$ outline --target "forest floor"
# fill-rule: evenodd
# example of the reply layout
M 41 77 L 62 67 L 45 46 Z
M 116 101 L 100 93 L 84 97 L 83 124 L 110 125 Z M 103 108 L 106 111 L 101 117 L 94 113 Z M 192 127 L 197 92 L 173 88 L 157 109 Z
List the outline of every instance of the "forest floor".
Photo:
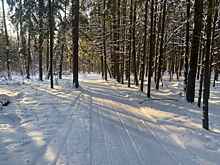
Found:
M 164 78 L 164 84 L 159 91 L 155 90 L 154 85 L 152 85 L 151 98 L 147 98 L 146 93 L 142 93 L 139 88 L 134 86 L 128 89 L 127 84 L 118 84 L 113 80 L 103 81 L 99 75 L 94 74 L 80 75 L 80 87 L 76 89 L 72 86 L 71 76 L 66 76 L 55 85 L 54 89 L 50 89 L 50 80 L 45 80 L 41 82 L 35 79 L 22 81 L 19 77 L 14 77 L 11 82 L 0 81 L 0 94 L 6 94 L 11 97 L 11 101 L 9 105 L 0 110 L 0 165 L 7 165 L 92 165 L 174 165 L 178 164 L 197 165 L 218 165 L 220 162 L 220 108 L 220 83 L 217 83 L 215 88 L 211 87 L 210 103 L 209 108 L 210 130 L 208 131 L 202 128 L 202 109 L 197 107 L 196 103 L 189 103 L 185 101 L 183 89 L 183 82 L 175 80 L 170 82 L 166 76 Z

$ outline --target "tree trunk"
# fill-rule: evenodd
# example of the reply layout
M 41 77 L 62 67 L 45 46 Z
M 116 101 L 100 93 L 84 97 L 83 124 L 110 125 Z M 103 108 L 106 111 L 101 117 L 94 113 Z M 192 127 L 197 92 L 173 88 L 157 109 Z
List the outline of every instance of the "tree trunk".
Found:
M 64 49 L 65 46 L 62 42 L 61 50 L 61 54 L 59 64 L 59 79 L 62 79 L 63 65 Z
M 186 29 L 186 48 L 185 57 L 185 61 L 184 76 L 184 91 L 188 90 L 187 89 L 188 75 L 188 67 L 189 51 L 189 31 L 190 27 L 189 23 L 190 17 L 190 2 L 191 4 L 190 0 L 187 0 L 187 14 Z
M 144 23 L 144 39 L 143 54 L 142 62 L 141 77 L 141 86 L 140 88 L 143 93 L 144 89 L 144 83 L 145 67 L 146 51 L 147 47 L 147 37 L 146 39 L 147 35 L 147 21 L 148 23 L 147 19 L 148 20 L 147 16 L 148 12 L 148 0 L 145 2 L 145 8 Z
M 129 48 L 128 63 L 128 87 L 130 87 L 130 83 L 131 69 L 131 61 L 132 47 L 132 21 L 133 15 L 132 17 L 133 13 L 133 0 L 131 0 L 130 3 L 130 17 L 129 32 Z
M 120 2 L 121 4 L 121 0 L 118 0 L 118 7 L 117 5 L 118 11 L 117 10 L 118 14 L 117 12 L 118 16 L 118 24 L 117 29 L 118 27 L 117 32 L 117 59 L 116 64 L 117 78 L 117 82 L 120 82 L 121 78 L 120 67 L 119 67 L 121 62 L 121 58 L 120 45 L 120 16 L 121 18 L 120 12 L 121 8 L 120 10 L 121 7 Z
M 63 65 L 63 61 L 65 49 L 65 45 L 63 40 L 62 42 L 61 51 L 60 61 L 59 66 L 59 79 L 62 79 Z M 64 18 L 66 22 L 66 8 L 67 4 L 65 1 L 64 15 Z M 66 25 L 64 22 L 64 28 L 63 26 L 64 33 L 64 37 L 66 34 Z
M 7 29 L 6 18 L 5 13 L 4 0 L 2 0 L 2 4 L 3 16 L 4 27 L 6 40 L 6 58 L 7 62 L 6 60 L 7 66 L 7 75 L 9 81 L 11 78 L 10 64 L 9 51 L 10 47 L 8 35 Z
M 214 37 L 215 39 L 216 25 L 216 24 L 218 16 L 218 10 L 215 10 L 214 18 L 213 23 L 213 28 L 212 26 L 213 31 L 212 35 L 211 39 L 212 37 L 211 49 L 212 47 L 211 52 L 211 56 L 210 61 L 211 59 L 210 64 L 210 76 L 213 69 L 214 71 L 215 69 L 215 65 L 213 65 L 214 61 L 214 56 L 216 59 L 217 55 L 216 51 L 214 51 L 215 47 L 214 41 L 215 41 Z M 215 78 L 214 76 L 214 82 L 213 80 L 214 84 L 213 82 L 213 87 L 215 87 Z M 217 50 L 219 49 L 218 47 Z
M 154 38 L 153 40 L 153 27 L 154 21 L 153 23 L 154 19 L 154 0 L 152 0 L 151 3 L 151 19 L 150 34 L 150 52 L 149 56 L 148 69 L 148 86 L 147 97 L 150 98 L 150 92 L 151 84 L 152 68 L 152 61 L 154 53 L 153 48 L 154 50 L 153 42 Z
M 132 40 L 132 49 L 133 47 L 132 56 L 133 65 L 134 79 L 135 85 L 138 86 L 137 70 L 136 65 L 136 43 L 135 39 L 136 40 L 135 36 L 136 28 L 136 11 L 137 1 L 134 1 L 134 9 L 133 13 L 134 11 L 133 21 L 133 25 Z
M 191 52 L 190 65 L 190 70 L 188 75 L 188 79 L 186 95 L 186 100 L 191 103 L 194 102 L 195 92 L 195 83 L 197 66 L 198 58 L 199 43 L 202 26 L 203 10 L 203 0 L 195 0 L 194 22 L 193 36 Z
M 197 102 L 198 107 L 201 107 L 202 91 L 204 78 L 204 63 L 203 58 L 204 60 L 205 49 L 203 45 L 205 45 L 205 40 L 203 40 L 201 45 L 200 48 L 201 46 L 200 50 L 200 54 L 202 61 L 201 62 L 201 66 L 198 68 L 201 68 L 200 77 L 200 82 L 199 91 L 198 100 L 198 104 Z
M 49 9 L 49 13 L 50 27 L 50 78 L 51 88 L 54 88 L 53 81 L 53 3 L 52 5 L 51 0 L 48 0 Z
M 39 0 L 39 50 L 38 48 L 39 52 L 38 51 L 39 55 L 39 80 L 41 80 L 42 82 L 43 78 L 43 66 L 42 59 L 43 45 L 42 47 L 43 43 L 43 20 L 44 2 L 43 0 Z
M 106 32 L 106 26 L 105 28 L 106 24 L 106 19 L 105 21 L 106 17 L 105 19 L 106 15 L 105 17 L 106 13 L 106 10 L 105 12 L 106 8 L 106 1 L 104 0 L 104 2 L 103 6 L 104 4 L 103 8 L 104 12 L 103 19 L 103 49 L 104 63 L 104 78 L 106 82 L 107 80 L 107 62 L 106 47 L 106 40 L 105 42 L 106 38 L 105 39 Z
M 28 55 L 27 70 L 27 79 L 30 79 L 30 75 L 31 63 L 31 6 L 29 3 L 28 12 L 28 18 L 29 16 L 28 21 L 29 21 L 28 30 Z M 30 0 L 29 1 L 30 3 Z
M 73 38 L 73 71 L 74 77 L 72 78 L 74 78 L 73 82 L 75 83 L 75 87 L 77 88 L 79 87 L 78 76 L 78 35 L 79 19 L 79 0 L 72 0 L 72 9 L 73 17 L 72 22 L 73 36 L 72 40 Z
M 104 64 L 103 51 L 101 51 L 100 61 L 101 71 L 102 79 L 104 79 Z M 98 23 L 101 27 L 101 14 L 100 3 L 98 3 L 98 12 L 97 10 L 98 14 Z
M 205 53 L 204 70 L 204 77 L 205 77 L 204 81 L 203 98 L 203 112 L 202 125 L 204 129 L 209 130 L 209 126 L 208 109 L 208 104 L 210 89 L 210 54 L 211 39 L 211 35 L 212 27 L 211 28 L 212 20 L 212 13 L 213 1 L 211 0 L 207 1 L 209 2 L 207 16 L 206 34 L 206 49 Z
M 158 74 L 156 84 L 156 88 L 158 91 L 159 87 L 159 83 L 161 79 L 161 75 L 162 63 L 163 49 L 164 49 L 163 46 L 164 34 L 165 30 L 165 26 L 166 10 L 166 0 L 164 0 L 163 9 L 163 14 L 162 23 L 161 36 L 160 47 L 159 51 L 160 55 L 159 53 L 159 57 L 158 61 L 159 59 L 158 66 Z
M 27 69 L 27 79 L 30 79 L 30 73 L 31 59 L 31 47 L 30 49 L 31 45 L 30 32 L 31 34 L 30 29 L 30 27 L 27 27 L 29 28 L 28 31 L 29 29 L 28 34 L 28 56 Z M 30 24 L 28 25 L 30 26 Z
M 218 80 L 219 72 L 220 66 L 219 68 L 220 62 L 220 49 L 218 49 L 216 66 L 215 71 L 214 80 L 214 85 L 216 80 L 217 82 Z M 218 47 L 220 47 L 220 37 L 218 39 Z M 220 35 L 220 31 L 219 34 Z
M 162 21 L 161 23 L 162 15 L 162 11 L 161 13 L 162 7 L 162 5 L 160 5 L 159 10 L 160 14 L 159 15 L 159 19 L 157 27 L 158 27 L 157 33 L 156 46 L 155 58 L 154 63 L 154 81 L 155 85 L 157 83 L 158 69 L 160 67 L 158 61 L 159 61 L 158 58 L 159 58 L 158 51 L 159 44 L 160 40 L 158 39 L 160 39 L 160 35 L 159 35 L 161 32 L 161 27 Z
M 122 26 L 123 28 L 122 39 L 124 43 L 123 47 L 123 51 L 121 63 L 121 84 L 124 84 L 124 74 L 125 70 L 124 66 L 125 68 L 125 64 L 126 48 L 126 9 L 127 1 L 125 0 L 123 0 L 122 5 L 123 3 L 122 10 Z

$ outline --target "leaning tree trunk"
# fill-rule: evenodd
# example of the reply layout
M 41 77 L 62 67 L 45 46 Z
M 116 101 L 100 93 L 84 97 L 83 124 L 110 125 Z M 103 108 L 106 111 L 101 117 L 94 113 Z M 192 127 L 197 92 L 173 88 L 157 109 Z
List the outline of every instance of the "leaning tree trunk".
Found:
M 203 84 L 204 78 L 204 58 L 205 50 L 204 46 L 205 44 L 205 40 L 203 40 L 201 44 L 199 45 L 201 45 L 200 48 L 201 46 L 200 51 L 201 60 L 202 58 L 200 69 L 201 67 L 200 76 L 200 80 L 199 91 L 198 100 L 198 104 L 197 102 L 198 107 L 201 107 L 202 93 Z

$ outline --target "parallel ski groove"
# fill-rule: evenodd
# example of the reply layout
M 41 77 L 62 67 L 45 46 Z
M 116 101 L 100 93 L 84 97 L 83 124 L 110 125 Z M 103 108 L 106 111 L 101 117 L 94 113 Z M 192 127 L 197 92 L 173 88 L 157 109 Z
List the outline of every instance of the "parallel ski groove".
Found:
M 106 131 L 104 130 L 104 126 L 102 116 L 101 118 L 102 114 L 102 113 L 100 109 L 100 106 L 98 106 L 99 115 L 101 123 L 102 130 L 103 130 L 104 137 L 105 149 L 107 153 L 107 157 L 108 161 L 107 159 L 109 165 L 110 165 L 110 159 L 109 154 L 110 156 L 109 150 L 107 148 L 107 144 L 106 139 L 107 139 L 106 135 Z M 97 100 L 98 105 L 100 105 L 98 101 Z
M 133 109 L 133 108 L 127 105 L 127 107 L 138 117 L 136 118 L 140 118 L 138 119 L 143 122 L 146 127 L 152 132 L 153 135 L 154 133 L 155 139 L 156 137 L 159 141 L 159 142 L 164 149 L 168 152 L 171 157 L 175 160 L 177 164 L 180 164 L 176 157 L 175 158 L 174 154 L 176 155 L 180 155 L 177 157 L 181 158 L 183 156 L 181 155 L 177 152 L 173 153 L 174 152 L 170 151 L 169 150 L 161 141 L 158 134 L 149 126 L 149 123 L 148 123 L 139 116 Z M 148 118 L 155 123 L 157 123 L 157 125 L 155 125 L 159 128 L 157 129 L 160 129 L 168 134 L 168 136 L 172 137 L 172 133 L 167 130 L 161 123 L 155 120 L 150 116 L 148 114 Z M 198 164 L 202 164 L 202 162 L 190 152 L 191 151 L 185 150 L 193 157 L 191 158 L 196 158 L 196 160 Z M 187 163 L 187 160 L 185 159 L 186 162 L 184 163 Z
M 123 125 L 124 129 L 125 129 L 130 140 L 132 144 L 132 145 L 134 148 L 136 152 L 139 157 L 140 160 L 143 165 L 145 164 L 142 158 L 143 157 L 143 156 L 137 146 L 134 142 L 131 136 L 125 123 L 123 120 L 121 115 L 119 111 L 118 110 L 118 109 L 112 100 L 111 99 L 111 103 L 116 111 Z M 126 150 L 126 152 L 128 156 L 129 157 L 130 157 L 127 152 Z M 141 154 L 142 156 L 142 157 L 140 156 Z M 122 138 L 121 140 L 123 141 Z M 130 161 L 131 163 L 131 160 Z

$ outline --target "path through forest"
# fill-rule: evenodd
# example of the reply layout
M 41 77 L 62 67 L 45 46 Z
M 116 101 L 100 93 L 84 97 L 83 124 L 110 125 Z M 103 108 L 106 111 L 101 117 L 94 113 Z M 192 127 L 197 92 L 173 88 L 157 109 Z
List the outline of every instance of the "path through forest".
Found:
M 122 164 L 131 165 L 141 165 L 164 164 L 162 165 L 186 164 L 191 165 L 200 164 L 198 159 L 192 154 L 180 146 L 175 142 L 170 139 L 172 135 L 161 127 L 155 120 L 143 113 L 141 107 L 128 96 L 133 92 L 126 89 L 118 88 L 107 83 L 98 84 L 96 80 L 87 82 L 85 80 L 82 85 L 87 90 L 86 95 L 89 95 L 90 105 L 90 119 L 91 124 L 90 135 L 91 142 L 90 157 L 91 165 L 124 165 Z M 143 111 L 147 111 L 146 107 Z
M 151 97 L 156 99 L 151 101 L 147 99 L 146 94 L 133 87 L 129 88 L 125 85 L 117 84 L 114 80 L 104 81 L 100 79 L 100 76 L 90 75 L 89 77 L 81 76 L 80 83 L 80 87 L 76 89 L 72 87 L 71 78 L 67 77 L 59 81 L 59 84 L 53 89 L 49 88 L 49 80 L 43 82 L 28 80 L 24 84 L 14 83 L 0 83 L 0 92 L 6 94 L 12 98 L 11 103 L 0 111 L 0 165 L 7 165 L 11 164 L 26 165 L 113 165 L 168 165 L 185 164 L 189 165 L 204 164 L 216 164 L 220 161 L 218 155 L 220 150 L 219 146 L 218 119 L 217 113 L 213 112 L 212 118 L 216 117 L 216 120 L 212 120 L 216 129 L 209 133 L 200 127 L 200 110 L 185 103 L 184 98 L 180 97 L 166 89 L 159 93 L 153 92 Z

